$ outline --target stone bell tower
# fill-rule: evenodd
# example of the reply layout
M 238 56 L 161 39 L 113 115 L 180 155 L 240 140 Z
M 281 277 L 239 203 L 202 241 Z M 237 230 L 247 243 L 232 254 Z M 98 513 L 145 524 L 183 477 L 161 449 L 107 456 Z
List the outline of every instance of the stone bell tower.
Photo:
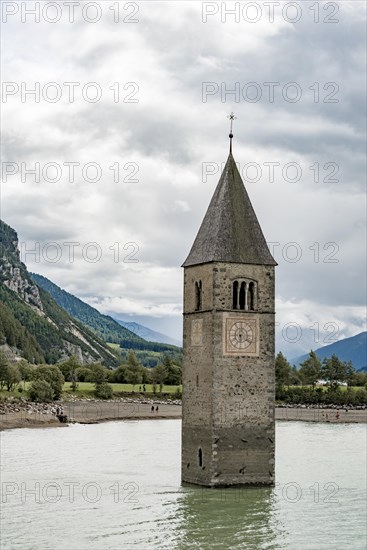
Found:
M 274 485 L 274 462 L 275 432 L 274 417 L 275 387 L 274 346 L 275 319 L 274 302 L 275 262 L 269 250 L 232 154 L 232 128 L 230 138 L 230 153 L 214 194 L 191 250 L 184 264 L 183 401 L 182 450 L 182 481 L 207 486 L 256 485 Z

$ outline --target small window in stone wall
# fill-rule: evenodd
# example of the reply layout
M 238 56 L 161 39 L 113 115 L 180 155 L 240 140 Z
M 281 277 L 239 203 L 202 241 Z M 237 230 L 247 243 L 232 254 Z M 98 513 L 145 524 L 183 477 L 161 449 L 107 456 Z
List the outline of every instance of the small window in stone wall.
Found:
M 248 311 L 255 311 L 257 307 L 257 282 L 251 281 L 241 279 L 233 281 L 232 290 L 232 299 L 233 309 Z
M 196 311 L 200 311 L 202 308 L 202 280 L 195 282 L 195 309 Z
M 198 464 L 201 469 L 203 465 L 203 453 L 201 448 L 199 448 L 198 451 Z

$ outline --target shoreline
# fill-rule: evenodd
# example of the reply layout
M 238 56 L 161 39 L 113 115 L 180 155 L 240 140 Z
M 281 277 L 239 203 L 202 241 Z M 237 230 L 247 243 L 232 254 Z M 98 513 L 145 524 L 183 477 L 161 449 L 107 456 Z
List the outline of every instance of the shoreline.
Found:
M 135 421 L 151 419 L 176 419 L 182 416 L 182 405 L 158 401 L 154 401 L 154 413 L 152 409 L 152 402 L 142 402 L 129 400 L 117 401 L 89 401 L 67 401 L 58 403 L 57 407 L 62 408 L 63 413 L 67 418 L 66 422 L 60 422 L 55 413 L 55 405 L 35 404 L 25 406 L 24 410 L 20 410 L 16 407 L 9 411 L 1 411 L 0 418 L 0 431 L 12 429 L 28 428 L 65 427 L 73 423 L 84 424 L 97 424 L 112 421 Z M 344 423 L 367 423 L 367 409 L 359 409 L 296 407 L 285 407 L 277 406 L 275 410 L 275 420 L 282 421 L 320 422 L 337 424 Z

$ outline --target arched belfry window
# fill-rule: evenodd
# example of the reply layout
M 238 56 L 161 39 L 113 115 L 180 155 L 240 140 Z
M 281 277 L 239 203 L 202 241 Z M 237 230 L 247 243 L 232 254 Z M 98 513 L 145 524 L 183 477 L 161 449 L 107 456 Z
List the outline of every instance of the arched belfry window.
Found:
M 244 310 L 246 309 L 246 305 L 247 289 L 247 285 L 243 280 L 240 285 L 239 298 L 239 309 Z
M 234 281 L 233 286 L 233 309 L 237 309 L 238 301 L 238 281 Z
M 254 311 L 255 309 L 255 284 L 252 282 L 250 282 L 249 285 L 249 297 L 248 295 L 249 301 L 249 310 Z
M 233 281 L 232 292 L 232 301 L 233 309 L 242 310 L 248 311 L 248 310 L 252 311 L 256 310 L 256 284 L 254 281 L 250 281 L 241 279 Z
M 202 308 L 202 280 L 195 282 L 195 309 L 196 311 L 200 311 Z

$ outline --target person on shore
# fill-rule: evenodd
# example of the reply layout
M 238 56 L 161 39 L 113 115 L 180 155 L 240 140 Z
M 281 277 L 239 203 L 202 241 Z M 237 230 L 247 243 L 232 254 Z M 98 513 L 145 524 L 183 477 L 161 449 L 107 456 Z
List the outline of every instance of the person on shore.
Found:
M 156 412 L 158 412 L 158 408 L 159 409 L 157 404 L 156 408 Z
M 338 420 L 340 416 L 338 409 L 336 412 L 336 419 Z
M 152 405 L 151 408 L 151 412 L 154 413 L 154 405 Z

